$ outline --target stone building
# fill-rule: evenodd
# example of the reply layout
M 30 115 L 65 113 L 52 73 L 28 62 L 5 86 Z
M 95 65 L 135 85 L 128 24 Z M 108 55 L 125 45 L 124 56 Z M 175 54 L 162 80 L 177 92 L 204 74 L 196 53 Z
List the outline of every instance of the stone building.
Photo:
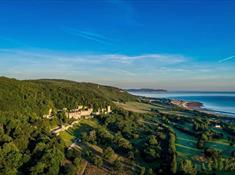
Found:
M 82 106 L 78 106 L 78 108 L 71 110 L 66 112 L 66 116 L 69 118 L 79 119 L 86 116 L 90 116 L 92 114 L 93 110 L 93 108 L 90 108 Z
M 99 115 L 104 114 L 108 114 L 112 112 L 111 107 L 112 106 L 108 106 L 105 108 L 98 109 L 98 111 L 94 112 L 93 111 L 93 115 Z

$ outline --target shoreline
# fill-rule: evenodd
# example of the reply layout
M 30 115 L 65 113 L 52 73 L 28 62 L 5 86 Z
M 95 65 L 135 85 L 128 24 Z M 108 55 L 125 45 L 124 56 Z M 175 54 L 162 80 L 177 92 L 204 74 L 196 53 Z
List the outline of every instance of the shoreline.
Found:
M 182 100 L 170 99 L 170 103 L 179 107 L 189 110 L 195 110 L 201 112 L 207 113 L 208 114 L 212 114 L 217 116 L 226 117 L 235 117 L 235 114 L 233 113 L 226 112 L 222 111 L 210 110 L 212 109 L 204 108 L 204 107 L 203 103 L 199 102 L 187 101 Z
M 172 103 L 170 104 L 173 104 L 177 106 L 182 107 L 189 110 L 200 110 L 204 109 L 201 107 L 203 107 L 203 103 L 199 102 L 188 101 L 180 100 L 173 99 L 169 101 Z
M 187 110 L 195 110 L 201 112 L 218 116 L 223 117 L 231 117 L 235 118 L 235 113 L 223 111 L 215 110 L 216 109 L 207 108 L 207 106 L 203 106 L 205 105 L 201 102 L 197 101 L 189 101 L 177 99 L 168 98 L 164 97 L 154 97 L 142 95 L 132 94 L 140 98 L 144 98 L 149 100 L 149 102 L 154 101 L 164 101 L 173 105 L 183 108 Z

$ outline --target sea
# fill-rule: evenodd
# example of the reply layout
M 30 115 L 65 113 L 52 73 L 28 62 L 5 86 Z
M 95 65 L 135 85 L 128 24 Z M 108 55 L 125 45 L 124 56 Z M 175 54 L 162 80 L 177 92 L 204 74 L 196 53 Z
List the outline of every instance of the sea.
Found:
M 235 117 L 235 92 L 181 92 L 183 91 L 173 92 L 170 91 L 166 92 L 129 92 L 134 95 L 150 97 L 159 98 L 164 98 L 181 100 L 193 102 L 201 102 L 203 105 L 202 109 L 203 108 L 214 113 Z

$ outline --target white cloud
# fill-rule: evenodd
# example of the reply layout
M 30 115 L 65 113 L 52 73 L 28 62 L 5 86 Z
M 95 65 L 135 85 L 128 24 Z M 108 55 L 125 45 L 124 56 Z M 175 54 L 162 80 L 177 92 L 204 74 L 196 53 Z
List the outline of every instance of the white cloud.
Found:
M 131 56 L 122 54 L 93 54 L 87 53 L 89 54 L 73 53 L 64 53 L 48 51 L 26 51 L 22 50 L 6 49 L 0 49 L 0 59 L 9 58 L 11 58 L 24 61 L 28 61 L 32 62 L 32 61 L 41 63 L 42 62 L 46 60 L 47 61 L 55 61 L 65 63 L 72 63 L 70 64 L 79 63 L 95 64 L 102 63 L 108 63 L 129 64 L 134 63 L 138 61 L 146 61 L 147 64 L 148 62 L 149 61 L 154 61 L 150 63 L 152 64 L 153 62 L 160 63 L 171 64 L 185 62 L 191 59 L 190 58 L 181 55 L 165 54 L 147 54 Z
M 121 63 L 125 64 L 129 64 L 133 63 L 137 61 L 143 61 L 141 60 L 148 61 L 154 61 L 160 63 L 164 63 L 168 64 L 184 62 L 190 59 L 190 58 L 182 56 L 183 55 L 179 55 L 161 54 L 148 54 L 132 56 L 119 54 L 106 54 L 102 55 L 98 55 L 103 61 L 109 61 Z M 97 55 L 95 56 L 96 58 L 97 56 Z
M 93 41 L 103 44 L 112 45 L 113 43 L 109 38 L 98 33 L 93 32 L 89 31 L 82 30 L 73 28 L 65 27 L 63 27 L 62 30 L 64 32 L 74 36 L 80 37 Z

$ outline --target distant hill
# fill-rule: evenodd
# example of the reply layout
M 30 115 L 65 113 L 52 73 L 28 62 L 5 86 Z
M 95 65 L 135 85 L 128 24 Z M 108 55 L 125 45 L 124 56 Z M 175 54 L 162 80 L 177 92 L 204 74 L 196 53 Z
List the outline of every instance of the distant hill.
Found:
M 143 88 L 139 89 L 127 89 L 128 92 L 167 92 L 167 90 L 161 89 L 152 89 L 146 88 Z
M 24 114 L 33 113 L 38 115 L 42 115 L 48 112 L 49 108 L 61 109 L 65 107 L 69 108 L 73 108 L 80 104 L 88 105 L 92 105 L 94 108 L 103 107 L 109 104 L 113 104 L 112 101 L 121 101 L 123 102 L 136 99 L 136 97 L 121 89 L 113 87 L 100 85 L 91 83 L 80 83 L 72 81 L 64 80 L 49 79 L 39 80 L 25 80 L 21 81 L 4 77 L 0 77 L 0 111 L 10 111 L 24 113 Z

